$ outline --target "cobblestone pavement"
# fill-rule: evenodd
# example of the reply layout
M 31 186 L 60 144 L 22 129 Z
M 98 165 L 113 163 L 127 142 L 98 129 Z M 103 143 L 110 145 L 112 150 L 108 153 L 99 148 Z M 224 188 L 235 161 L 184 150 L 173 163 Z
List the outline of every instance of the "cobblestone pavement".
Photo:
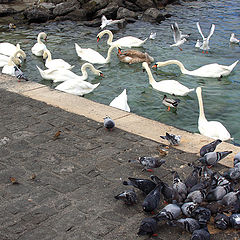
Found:
M 145 155 L 158 156 L 160 144 L 133 134 L 128 133 L 116 128 L 112 131 L 106 131 L 100 123 L 95 122 L 82 116 L 76 115 L 26 97 L 0 89 L 0 203 L 0 240 L 62 240 L 117 239 L 121 240 L 148 239 L 148 237 L 138 237 L 137 233 L 141 220 L 148 215 L 143 212 L 141 205 L 144 195 L 137 191 L 138 203 L 133 206 L 127 206 L 113 197 L 127 188 L 121 182 L 129 177 L 141 177 L 148 178 L 152 173 L 142 171 L 142 167 L 136 163 L 131 163 L 127 161 Z M 170 183 L 172 178 L 169 170 L 178 170 L 181 176 L 185 177 L 189 170 L 187 163 L 197 159 L 196 155 L 183 152 L 169 147 L 165 165 L 153 172 Z M 159 225 L 159 235 L 153 239 L 190 239 L 190 234 L 186 233 L 179 229 L 164 225 Z M 216 231 L 211 239 L 239 239 L 239 234 L 231 229 L 225 232 Z M 53 137 L 60 130 L 61 134 L 55 141 Z M 218 165 L 219 171 L 225 167 Z

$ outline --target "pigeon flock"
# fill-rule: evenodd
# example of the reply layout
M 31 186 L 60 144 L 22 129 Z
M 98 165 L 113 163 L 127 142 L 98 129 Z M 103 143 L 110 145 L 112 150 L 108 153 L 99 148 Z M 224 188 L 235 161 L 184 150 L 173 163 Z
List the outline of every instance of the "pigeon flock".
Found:
M 231 151 L 215 152 L 216 148 L 222 141 L 218 139 L 205 145 L 200 148 L 200 157 L 188 165 L 192 170 L 184 180 L 177 171 L 171 171 L 172 177 L 172 183 L 170 184 L 161 179 L 156 175 L 151 175 L 150 178 L 139 178 L 129 177 L 121 183 L 129 188 L 115 196 L 115 199 L 122 200 L 125 204 L 130 205 L 141 204 L 145 216 L 139 224 L 138 235 L 148 235 L 149 237 L 156 236 L 161 233 L 162 226 L 166 225 L 184 230 L 191 234 L 191 240 L 209 240 L 211 235 L 208 229 L 209 222 L 212 221 L 216 229 L 224 230 L 228 228 L 240 229 L 240 189 L 238 189 L 238 183 L 240 179 L 240 152 L 234 156 L 234 167 L 227 170 L 222 174 L 218 171 L 214 171 L 214 166 L 222 159 L 233 152 Z M 129 160 L 130 163 L 134 162 L 138 162 L 143 165 L 146 169 L 159 168 L 167 161 L 163 158 L 149 157 L 144 156 L 136 158 L 138 160 Z M 144 199 L 140 204 L 137 197 L 140 193 L 144 194 Z M 173 135 L 166 132 L 166 136 Z

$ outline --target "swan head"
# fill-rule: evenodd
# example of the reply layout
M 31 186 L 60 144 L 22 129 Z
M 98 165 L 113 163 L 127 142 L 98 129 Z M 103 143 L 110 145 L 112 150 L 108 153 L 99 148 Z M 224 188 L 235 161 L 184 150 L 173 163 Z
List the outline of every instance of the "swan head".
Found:
M 145 69 L 149 68 L 148 65 L 148 63 L 147 62 L 143 62 L 142 65 L 143 69 Z
M 107 34 L 111 34 L 113 33 L 109 30 L 105 30 L 101 31 L 99 34 L 98 32 L 97 38 L 97 42 L 99 42 L 99 41 L 103 35 L 107 33 Z
M 198 87 L 196 88 L 196 92 L 199 96 L 202 92 L 202 88 L 201 87 Z
M 43 38 L 46 42 L 47 40 L 47 34 L 44 32 L 40 32 L 38 35 L 39 38 Z

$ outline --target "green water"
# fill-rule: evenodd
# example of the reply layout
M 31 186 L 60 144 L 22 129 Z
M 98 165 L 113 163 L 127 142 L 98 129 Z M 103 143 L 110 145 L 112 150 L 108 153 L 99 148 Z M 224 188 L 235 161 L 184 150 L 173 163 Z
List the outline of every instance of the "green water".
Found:
M 165 11 L 174 15 L 160 24 L 154 24 L 138 21 L 133 24 L 128 24 L 125 29 L 108 28 L 114 32 L 114 40 L 129 35 L 144 39 L 152 32 L 157 32 L 156 39 L 147 41 L 143 48 L 138 49 L 147 52 L 158 61 L 163 61 L 171 59 L 176 59 L 182 62 L 188 70 L 193 70 L 205 64 L 214 63 L 229 65 L 240 58 L 240 46 L 229 44 L 230 33 L 234 32 L 240 39 L 239 21 L 240 17 L 240 0 L 232 1 L 219 1 L 197 1 L 182 3 L 182 5 L 169 5 Z M 177 110 L 168 112 L 162 103 L 163 93 L 156 91 L 149 85 L 147 73 L 142 71 L 141 64 L 128 65 L 120 62 L 114 52 L 110 63 L 98 66 L 105 76 L 102 80 L 90 73 L 88 81 L 92 83 L 102 82 L 92 93 L 85 95 L 87 98 L 107 105 L 126 88 L 128 96 L 128 103 L 133 113 L 192 132 L 198 132 L 197 124 L 199 111 L 196 93 L 192 92 L 186 97 L 178 97 L 181 101 Z M 103 56 L 107 56 L 107 36 L 103 37 L 99 43 L 96 42 L 96 35 L 100 32 L 98 28 L 86 27 L 74 22 L 61 22 L 57 23 L 47 23 L 39 25 L 18 26 L 14 31 L 8 31 L 7 24 L 2 26 L 1 42 L 7 41 L 15 44 L 19 42 L 22 49 L 27 53 L 27 59 L 21 68 L 31 80 L 53 87 L 57 85 L 42 79 L 35 65 L 45 70 L 43 59 L 33 56 L 30 49 L 36 41 L 37 34 L 42 31 L 48 34 L 47 47 L 51 52 L 53 58 L 61 58 L 75 66 L 72 71 L 80 75 L 80 67 L 84 62 L 79 59 L 75 51 L 74 43 L 78 43 L 82 48 L 90 47 L 100 52 Z M 154 78 L 158 81 L 166 79 L 172 79 L 177 80 L 189 88 L 203 87 L 203 97 L 206 119 L 221 121 L 237 142 L 240 142 L 239 112 L 240 68 L 240 62 L 230 76 L 221 79 L 205 78 L 183 75 L 176 65 L 171 65 L 154 72 Z M 210 54 L 202 54 L 200 50 L 194 47 L 197 39 L 202 39 L 195 24 L 199 21 L 204 35 L 208 35 L 212 22 L 217 26 L 210 40 Z M 176 21 L 183 33 L 191 33 L 190 40 L 183 45 L 183 52 L 176 48 L 170 48 L 169 45 L 173 43 L 173 39 L 170 24 Z

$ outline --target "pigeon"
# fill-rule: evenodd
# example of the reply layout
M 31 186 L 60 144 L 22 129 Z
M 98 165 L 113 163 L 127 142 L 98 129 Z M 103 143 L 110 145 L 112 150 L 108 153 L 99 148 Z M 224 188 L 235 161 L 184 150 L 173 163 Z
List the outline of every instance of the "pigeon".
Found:
M 219 144 L 223 141 L 219 139 L 216 140 L 208 144 L 203 146 L 200 150 L 200 156 L 203 157 L 206 153 L 213 152 L 214 152 L 218 144 Z
M 236 167 L 236 164 L 240 162 L 240 152 L 238 152 L 234 157 L 234 167 Z
M 196 230 L 200 229 L 201 228 L 199 223 L 196 219 L 192 218 L 182 218 L 177 220 L 173 223 L 176 223 L 177 226 L 179 226 L 184 229 L 188 232 L 192 233 Z
M 125 20 L 124 19 L 116 20 L 109 19 L 109 20 L 103 15 L 101 19 L 101 24 L 100 29 L 104 29 L 106 26 L 116 24 L 121 23 Z
M 203 165 L 207 165 L 207 166 L 211 167 L 215 165 L 216 165 L 217 162 L 224 158 L 228 155 L 232 153 L 232 151 L 226 151 L 222 152 L 211 152 L 207 153 L 202 157 L 197 160 L 203 164 Z
M 194 216 L 194 219 L 198 220 L 199 224 L 203 226 L 205 226 L 210 220 L 211 216 L 211 212 L 208 208 L 202 207 L 198 206 L 200 207 L 197 207 L 194 211 L 192 215 L 193 218 Z
M 155 187 L 155 189 L 150 192 L 145 198 L 142 205 L 144 211 L 147 212 L 152 212 L 158 207 L 160 200 L 161 196 L 161 192 L 162 186 L 163 185 L 159 184 Z
M 159 220 L 157 221 L 164 220 L 174 220 L 178 218 L 182 213 L 181 208 L 176 204 L 169 204 L 163 208 L 156 216 L 156 218 Z
M 131 185 L 135 187 L 136 188 L 137 188 L 142 191 L 146 194 L 149 194 L 154 188 L 155 190 L 156 184 L 154 182 L 148 179 L 131 178 L 129 176 L 129 181 L 123 181 L 123 185 Z
M 226 206 L 235 205 L 239 200 L 240 202 L 240 190 L 233 192 L 231 192 L 227 193 L 220 201 L 220 203 Z
M 215 216 L 214 221 L 214 226 L 219 229 L 224 230 L 228 229 L 227 228 L 230 224 L 229 217 L 227 215 L 220 213 L 219 213 Z
M 181 138 L 181 136 L 172 134 L 170 134 L 166 132 L 166 136 L 160 136 L 161 138 L 169 141 L 170 145 L 174 145 L 175 146 L 179 145 Z
M 210 240 L 210 237 L 211 235 L 208 230 L 207 226 L 203 227 L 205 228 L 201 228 L 193 231 L 191 238 L 191 240 Z
M 204 189 L 199 189 L 201 190 L 196 190 L 192 192 L 190 192 L 187 196 L 185 200 L 185 202 L 189 202 L 189 201 L 200 204 L 206 197 L 206 190 Z
M 119 194 L 114 197 L 115 199 L 119 200 L 119 199 L 124 201 L 124 203 L 128 205 L 132 205 L 136 203 L 137 203 L 137 197 L 135 192 L 134 189 L 130 189 L 132 190 L 126 190 L 123 192 Z
M 142 156 L 144 157 L 139 157 L 138 160 L 144 167 L 147 171 L 152 171 L 152 168 L 158 168 L 167 161 L 165 161 L 165 160 L 157 158 L 152 157 L 148 157 Z
M 108 116 L 107 115 L 104 119 L 104 127 L 108 130 L 112 130 L 114 128 L 115 124 L 113 120 Z
M 209 37 L 204 37 L 204 36 L 200 27 L 199 22 L 195 23 L 197 24 L 197 27 L 199 32 L 203 39 L 203 42 L 201 46 L 200 45 L 200 49 L 204 50 L 202 52 L 204 53 L 204 51 L 207 53 L 208 53 L 209 48 L 210 50 L 209 43 L 210 38 L 213 34 L 215 29 L 215 25 L 213 24 L 212 24 L 210 32 L 208 36 Z
M 179 176 L 177 172 L 174 172 L 173 180 L 173 184 L 172 186 L 173 190 L 175 190 L 179 195 L 179 201 L 182 202 L 186 199 L 187 193 L 187 188 L 185 184 L 186 183 L 183 183 Z
M 166 203 L 172 203 L 173 201 L 174 196 L 174 192 L 172 188 L 166 183 L 164 182 L 156 176 L 152 175 L 151 178 L 156 184 L 161 184 L 162 186 L 161 192 L 163 196 Z
M 194 187 L 199 181 L 199 176 L 201 169 L 201 167 L 192 165 L 190 165 L 192 164 L 188 165 L 193 167 L 193 171 L 188 175 L 184 182 L 188 190 Z
M 227 186 L 218 186 L 212 190 L 207 194 L 206 199 L 209 201 L 216 201 L 221 200 L 229 191 L 230 193 L 231 187 L 230 185 L 225 185 Z
M 150 37 L 149 35 L 149 39 L 154 40 L 156 37 L 156 32 L 151 32 Z
M 240 179 L 240 163 L 237 163 L 239 164 L 235 164 L 239 166 L 232 168 L 231 168 L 227 170 L 223 173 L 223 176 L 229 180 L 235 181 Z
M 193 213 L 193 211 L 197 208 L 198 204 L 193 202 L 188 202 L 184 203 L 181 207 L 182 213 L 187 217 L 191 217 Z
M 14 66 L 14 71 L 15 69 L 14 73 L 16 78 L 17 76 L 19 83 L 21 80 L 22 79 L 26 81 L 30 81 L 28 79 L 23 73 L 17 66 Z
M 229 218 L 230 223 L 233 228 L 236 229 L 240 229 L 240 213 L 236 213 L 232 214 Z
M 234 43 L 239 44 L 240 40 L 236 38 L 234 33 L 231 33 L 230 40 L 229 39 L 230 43 Z
M 176 22 L 173 24 L 171 24 L 171 28 L 173 32 L 174 44 L 170 45 L 170 47 L 175 46 L 177 46 L 182 52 L 182 48 L 180 46 L 186 42 L 187 40 L 186 38 L 190 35 L 182 35 L 181 31 L 180 31 L 177 23 Z
M 147 217 L 149 218 L 144 218 L 141 223 L 140 226 L 138 233 L 138 235 L 151 235 L 151 236 L 155 234 L 157 230 L 157 219 L 154 217 Z
M 170 107 L 174 108 L 178 108 L 177 107 L 180 102 L 180 99 L 175 99 L 169 98 L 168 99 L 166 95 L 164 95 L 162 102 L 164 105 L 168 107 L 167 111 L 170 111 Z

